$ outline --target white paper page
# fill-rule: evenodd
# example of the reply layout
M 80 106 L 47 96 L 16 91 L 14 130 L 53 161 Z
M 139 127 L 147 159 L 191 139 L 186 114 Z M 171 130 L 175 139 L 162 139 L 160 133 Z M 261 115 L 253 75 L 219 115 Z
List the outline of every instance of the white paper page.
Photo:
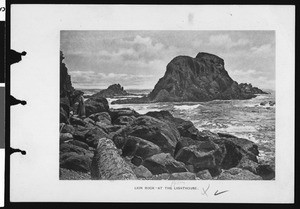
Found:
M 91 5 L 87 6 L 79 5 L 12 5 L 11 10 L 11 48 L 20 51 L 26 50 L 27 54 L 21 62 L 11 68 L 11 93 L 17 98 L 21 98 L 27 101 L 27 105 L 21 108 L 11 107 L 11 147 L 26 150 L 26 155 L 15 154 L 11 155 L 11 168 L 10 197 L 13 202 L 25 201 L 92 202 L 203 202 L 292 203 L 294 199 L 294 88 L 295 56 L 294 52 L 295 44 L 295 7 L 291 6 L 195 6 L 133 6 Z M 201 181 L 59 181 L 59 64 L 60 30 L 203 30 L 207 31 L 260 30 L 274 30 L 276 35 L 276 153 L 276 179 L 272 181 L 229 181 L 225 180 Z M 175 185 L 190 187 L 195 187 L 199 190 L 174 190 L 170 191 L 164 188 Z M 135 188 L 144 186 L 155 187 L 154 190 L 139 190 Z M 212 195 L 217 191 L 230 190 L 223 195 Z M 209 195 L 203 195 L 203 190 L 209 186 Z

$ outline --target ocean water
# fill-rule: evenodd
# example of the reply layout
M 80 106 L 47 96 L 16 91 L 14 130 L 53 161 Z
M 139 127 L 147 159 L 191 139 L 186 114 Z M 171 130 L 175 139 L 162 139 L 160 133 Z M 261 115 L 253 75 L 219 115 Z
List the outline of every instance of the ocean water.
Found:
M 192 121 L 198 130 L 209 130 L 213 132 L 229 133 L 238 137 L 249 139 L 257 144 L 260 152 L 259 156 L 259 160 L 267 163 L 275 167 L 275 115 L 276 103 L 274 106 L 266 105 L 261 107 L 260 103 L 266 101 L 275 101 L 275 92 L 269 91 L 272 94 L 262 95 L 257 95 L 257 97 L 249 100 L 218 100 L 207 102 L 195 102 L 173 103 L 162 103 L 140 104 L 118 104 L 112 105 L 111 102 L 118 99 L 128 98 L 129 97 L 108 98 L 111 108 L 119 108 L 128 107 L 133 109 L 139 113 L 144 114 L 150 111 L 168 110 L 176 117 Z M 136 97 L 149 93 L 147 90 L 134 90 L 134 92 L 128 92 L 138 94 Z

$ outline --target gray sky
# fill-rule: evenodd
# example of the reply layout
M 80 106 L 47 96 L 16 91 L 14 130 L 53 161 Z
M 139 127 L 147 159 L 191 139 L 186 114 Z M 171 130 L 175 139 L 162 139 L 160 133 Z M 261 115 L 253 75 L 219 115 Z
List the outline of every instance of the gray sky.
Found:
M 275 31 L 61 31 L 61 49 L 65 56 L 65 62 L 71 75 L 72 83 L 75 88 L 107 88 L 110 84 L 119 83 L 126 89 L 152 89 L 157 82 L 164 74 L 166 69 L 166 65 L 175 57 L 179 55 L 184 55 L 195 57 L 198 52 L 206 52 L 214 54 L 224 59 L 225 63 L 225 68 L 233 79 L 239 83 L 244 82 L 251 83 L 255 86 L 266 89 L 275 89 Z

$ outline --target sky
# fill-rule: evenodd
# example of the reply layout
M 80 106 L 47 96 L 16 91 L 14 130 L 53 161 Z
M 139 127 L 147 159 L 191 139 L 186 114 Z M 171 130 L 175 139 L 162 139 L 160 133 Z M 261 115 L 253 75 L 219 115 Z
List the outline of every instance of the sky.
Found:
M 103 89 L 114 83 L 120 83 L 125 89 L 153 89 L 158 80 L 165 74 L 167 64 L 176 56 L 183 55 L 194 57 L 200 52 L 205 52 L 214 54 L 224 59 L 225 67 L 231 78 L 240 83 L 246 82 L 263 89 L 270 89 L 275 90 L 275 31 L 185 31 L 180 31 L 61 31 L 60 48 L 65 57 L 64 62 L 68 69 L 74 87 L 86 89 L 96 88 Z

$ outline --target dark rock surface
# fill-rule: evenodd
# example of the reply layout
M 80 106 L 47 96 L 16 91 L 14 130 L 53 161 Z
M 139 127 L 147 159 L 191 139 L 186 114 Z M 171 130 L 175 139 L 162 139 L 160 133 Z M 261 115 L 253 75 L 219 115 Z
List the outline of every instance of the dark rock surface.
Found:
M 256 87 L 251 87 L 253 86 L 249 83 L 250 84 L 244 83 L 240 83 L 239 86 L 244 93 L 249 94 L 267 94 L 269 93 L 265 92 L 260 89 Z
M 144 161 L 143 164 L 147 169 L 151 171 L 151 173 L 155 175 L 165 173 L 171 173 L 184 172 L 188 172 L 187 168 L 186 168 L 184 163 L 176 161 L 169 153 L 162 153 L 151 156 Z
M 99 92 L 91 96 L 90 98 L 97 97 L 111 98 L 115 96 L 124 96 L 129 95 L 120 84 L 112 84 L 114 85 L 110 85 L 107 89 L 102 90 Z
M 221 174 L 215 179 L 220 180 L 262 180 L 262 178 L 260 176 L 256 175 L 251 172 L 250 171 L 239 168 L 232 168 L 228 170 L 223 170 Z
M 119 153 L 112 140 L 105 138 L 101 138 L 103 139 L 99 139 L 98 145 L 95 151 L 92 163 L 91 175 L 93 179 L 117 180 L 127 180 L 125 179 L 132 180 L 137 179 L 136 175 L 134 173 L 131 168 L 119 154 Z
M 196 141 L 189 138 L 184 138 L 179 142 L 181 145 L 181 147 L 176 154 L 175 156 L 175 160 L 183 162 L 188 165 L 193 165 L 194 171 L 196 172 L 207 169 L 210 170 L 218 170 L 221 166 L 221 164 L 226 152 L 225 147 L 221 147 L 211 141 Z
M 167 152 L 173 155 L 175 150 L 176 143 L 178 142 L 180 137 L 179 133 L 177 129 L 164 122 L 152 117 L 148 116 L 140 116 L 127 126 L 123 129 L 122 129 L 115 135 L 113 139 L 116 144 L 123 141 L 122 138 L 126 138 L 128 135 L 139 137 L 146 140 L 151 142 L 159 146 L 163 152 Z

